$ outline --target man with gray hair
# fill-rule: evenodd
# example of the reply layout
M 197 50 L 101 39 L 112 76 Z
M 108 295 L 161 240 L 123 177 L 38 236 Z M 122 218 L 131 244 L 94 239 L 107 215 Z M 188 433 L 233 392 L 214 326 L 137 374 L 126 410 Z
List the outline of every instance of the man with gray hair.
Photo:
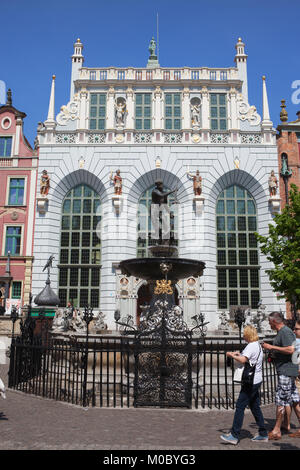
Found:
M 273 360 L 278 376 L 278 385 L 277 385 L 275 401 L 277 407 L 276 416 L 276 422 L 274 427 L 268 436 L 269 440 L 279 440 L 281 437 L 281 424 L 284 416 L 286 413 L 286 430 L 289 431 L 290 427 L 291 407 L 293 406 L 300 425 L 300 396 L 295 384 L 295 379 L 298 375 L 298 364 L 292 361 L 292 356 L 295 350 L 295 335 L 291 329 L 285 325 L 283 316 L 281 312 L 272 312 L 269 316 L 269 323 L 272 329 L 278 332 L 273 341 L 272 345 L 264 342 L 262 346 L 264 349 L 271 352 Z

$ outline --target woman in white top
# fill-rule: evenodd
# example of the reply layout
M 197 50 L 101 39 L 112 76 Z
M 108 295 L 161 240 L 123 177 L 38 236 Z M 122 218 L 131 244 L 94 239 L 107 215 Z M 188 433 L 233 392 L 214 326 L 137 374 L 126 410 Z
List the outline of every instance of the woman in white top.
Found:
M 248 362 L 252 365 L 256 364 L 253 385 L 244 385 L 242 384 L 240 393 L 236 404 L 236 408 L 232 428 L 230 434 L 221 435 L 221 439 L 231 444 L 238 444 L 244 417 L 244 412 L 246 407 L 249 406 L 259 428 L 259 434 L 251 439 L 255 441 L 268 441 L 268 433 L 265 427 L 263 415 L 260 406 L 259 390 L 262 382 L 262 370 L 263 354 L 262 349 L 258 341 L 259 340 L 256 328 L 250 325 L 245 327 L 243 337 L 248 344 L 242 352 L 237 351 L 233 352 L 227 352 L 227 356 L 234 359 L 242 365 Z

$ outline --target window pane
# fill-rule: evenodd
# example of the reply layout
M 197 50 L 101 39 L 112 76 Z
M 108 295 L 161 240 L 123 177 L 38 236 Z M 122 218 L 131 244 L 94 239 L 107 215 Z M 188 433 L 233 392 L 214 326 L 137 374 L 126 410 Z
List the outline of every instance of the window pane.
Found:
M 240 214 L 245 214 L 245 201 L 243 200 L 238 200 L 237 203 L 237 213 Z
M 212 94 L 210 95 L 211 103 L 212 105 L 216 105 L 217 103 L 217 96 L 216 94 Z
M 255 205 L 253 201 L 249 200 L 247 201 L 248 213 L 249 214 L 255 214 L 256 212 Z
M 80 229 L 80 216 L 73 216 L 72 219 L 72 229 L 75 230 Z
M 252 288 L 255 287 L 259 287 L 259 281 L 258 270 L 251 270 L 250 273 L 250 283 Z
M 226 108 L 224 107 L 220 107 L 219 110 L 219 116 L 223 118 L 226 117 Z
M 228 233 L 227 238 L 228 236 L 228 247 L 236 247 L 236 235 L 232 233 Z
M 217 218 L 217 230 L 223 231 L 224 229 L 225 231 L 225 217 L 219 216 Z
M 62 219 L 62 229 L 69 229 L 70 227 L 70 217 L 68 216 L 63 216 Z
M 245 231 L 246 229 L 246 218 L 244 217 L 238 217 L 238 230 Z
M 242 270 L 241 268 L 240 273 L 240 287 L 248 287 L 248 270 L 244 269 Z
M 235 212 L 235 201 L 231 200 L 227 200 L 227 213 L 230 214 L 234 214 Z
M 237 263 L 237 255 L 236 251 L 230 250 L 228 250 L 228 264 L 231 265 L 236 265 Z
M 219 305 L 219 309 L 227 309 L 227 291 L 221 290 L 219 290 L 218 295 Z
M 73 191 L 73 197 L 81 197 L 82 195 L 82 186 L 78 186 L 74 188 Z
M 222 250 L 218 250 L 217 254 L 218 262 L 219 265 L 225 265 L 226 263 L 226 251 Z
M 229 287 L 237 287 L 237 270 L 234 270 L 230 269 L 229 272 Z
M 224 214 L 225 210 L 225 204 L 223 200 L 218 200 L 217 205 L 217 214 Z
M 81 211 L 81 200 L 73 200 L 73 213 L 80 213 Z
M 218 128 L 218 121 L 216 119 L 212 119 L 211 122 L 211 126 L 212 130 L 217 130 Z
M 70 246 L 69 245 L 69 233 L 62 232 L 61 235 L 61 246 L 66 247 Z
M 225 233 L 218 233 L 217 236 L 217 246 L 222 248 L 226 246 L 225 243 Z
M 256 237 L 253 233 L 249 233 L 249 247 L 252 248 L 256 248 L 257 246 L 257 241 Z
M 229 198 L 233 198 L 235 196 L 234 187 L 235 186 L 230 186 L 232 187 L 227 188 L 225 192 L 226 193 L 226 197 Z
M 246 234 L 242 233 L 240 233 L 238 234 L 239 246 L 241 248 L 246 248 L 247 246 L 247 241 Z
M 238 186 L 236 186 L 236 194 L 237 198 L 244 198 L 245 196 L 245 190 Z
M 234 290 L 230 290 L 229 293 L 229 304 L 232 305 L 237 305 L 239 304 L 238 299 L 238 291 Z
M 218 285 L 219 289 L 221 287 L 227 287 L 226 282 L 226 270 L 218 270 Z
M 22 282 L 20 281 L 14 281 L 12 284 L 12 298 L 15 299 L 20 299 L 21 297 L 22 286 Z
M 230 231 L 234 231 L 236 230 L 235 217 L 227 217 L 227 230 Z
M 248 217 L 248 230 L 251 231 L 255 231 L 257 230 L 256 223 L 256 217 Z
M 239 264 L 244 265 L 248 264 L 247 263 L 247 259 L 248 259 L 247 255 L 247 251 L 245 250 L 240 250 L 239 253 Z
M 253 265 L 257 265 L 258 263 L 258 252 L 253 250 L 251 250 L 250 253 L 250 264 Z
M 240 293 L 240 304 L 244 306 L 248 306 L 249 304 L 249 295 L 248 291 L 241 290 Z
M 66 213 L 70 213 L 71 205 L 71 201 L 68 199 L 64 201 L 63 208 L 63 212 Z

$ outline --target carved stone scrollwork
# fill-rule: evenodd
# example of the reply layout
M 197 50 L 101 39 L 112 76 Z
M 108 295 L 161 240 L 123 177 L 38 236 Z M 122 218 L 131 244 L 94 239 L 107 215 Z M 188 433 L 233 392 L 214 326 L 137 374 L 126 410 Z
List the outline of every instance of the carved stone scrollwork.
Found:
M 68 104 L 61 107 L 61 110 L 56 119 L 57 123 L 62 126 L 66 125 L 68 121 L 73 121 L 78 117 L 79 105 L 78 107 L 79 101 L 79 95 L 80 94 L 76 93 L 73 98 L 73 100 L 68 103 Z
M 261 118 L 258 114 L 255 106 L 250 106 L 248 102 L 246 101 L 242 95 L 243 94 L 239 94 L 237 98 L 238 102 L 238 114 L 240 121 L 244 121 L 248 120 L 251 126 L 255 126 L 260 124 L 261 120 Z

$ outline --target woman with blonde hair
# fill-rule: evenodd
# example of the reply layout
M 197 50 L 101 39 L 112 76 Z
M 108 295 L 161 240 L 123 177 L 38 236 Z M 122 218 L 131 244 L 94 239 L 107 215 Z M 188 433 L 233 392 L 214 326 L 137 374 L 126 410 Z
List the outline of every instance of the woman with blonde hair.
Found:
M 239 351 L 231 352 L 227 352 L 227 356 L 235 360 L 242 365 L 244 365 L 248 362 L 252 367 L 255 363 L 255 370 L 252 384 L 242 384 L 240 393 L 236 404 L 236 408 L 232 427 L 230 433 L 221 435 L 221 439 L 228 443 L 235 445 L 238 444 L 244 417 L 245 408 L 249 406 L 259 428 L 259 434 L 251 439 L 253 441 L 268 441 L 268 433 L 264 422 L 264 418 L 261 410 L 260 403 L 259 391 L 262 381 L 262 372 L 263 352 L 258 340 L 259 340 L 256 328 L 250 325 L 245 327 L 243 335 L 244 339 L 248 344 L 241 353 Z

